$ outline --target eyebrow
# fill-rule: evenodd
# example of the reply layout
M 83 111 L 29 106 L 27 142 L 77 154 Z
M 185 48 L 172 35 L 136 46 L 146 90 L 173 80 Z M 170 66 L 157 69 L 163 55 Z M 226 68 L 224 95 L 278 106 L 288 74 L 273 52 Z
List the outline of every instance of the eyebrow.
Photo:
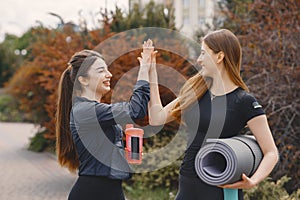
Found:
M 99 66 L 101 67 L 97 67 L 96 70 L 102 69 L 106 69 L 105 68 L 104 66 Z

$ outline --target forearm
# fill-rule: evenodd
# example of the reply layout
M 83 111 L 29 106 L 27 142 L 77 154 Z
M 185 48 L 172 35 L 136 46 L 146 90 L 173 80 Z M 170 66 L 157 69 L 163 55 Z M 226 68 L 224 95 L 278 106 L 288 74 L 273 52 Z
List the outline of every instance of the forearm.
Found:
M 228 188 L 235 188 L 248 189 L 253 187 L 258 184 L 269 175 L 275 166 L 278 161 L 279 157 L 277 148 L 274 141 L 270 130 L 268 125 L 266 115 L 261 115 L 256 117 L 255 117 L 248 121 L 248 126 L 255 137 L 263 153 L 263 158 L 257 170 L 251 177 L 247 177 L 245 174 L 242 176 L 242 180 L 235 183 L 224 185 L 221 187 Z
M 157 73 L 156 68 L 155 66 L 152 66 L 149 74 L 150 90 L 150 101 L 149 106 L 151 107 L 155 105 L 159 105 L 162 109 L 163 108 L 160 97 L 159 92 L 158 81 L 158 77 Z
M 148 68 L 144 67 L 145 66 L 140 66 L 140 71 L 139 69 L 137 80 L 144 80 L 149 82 L 149 75 Z
M 159 93 L 158 82 L 158 78 L 157 73 L 156 66 L 152 66 L 149 74 L 150 90 L 150 100 L 148 106 L 149 119 L 149 123 L 152 125 L 159 125 L 165 123 L 160 120 L 161 119 L 163 119 L 167 117 L 165 116 L 161 116 L 163 113 L 163 108 L 160 97 Z
M 278 161 L 279 158 L 277 150 L 273 152 L 269 152 L 265 154 L 257 170 L 256 171 L 250 178 L 255 184 L 256 185 L 266 178 L 272 171 Z
M 270 174 L 277 162 L 279 158 L 278 154 L 278 150 L 272 136 L 272 134 L 267 121 L 266 115 L 261 115 L 252 119 L 247 123 L 251 131 L 255 137 L 262 151 L 264 156 L 258 168 L 251 178 L 254 182 L 256 184 L 260 182 Z

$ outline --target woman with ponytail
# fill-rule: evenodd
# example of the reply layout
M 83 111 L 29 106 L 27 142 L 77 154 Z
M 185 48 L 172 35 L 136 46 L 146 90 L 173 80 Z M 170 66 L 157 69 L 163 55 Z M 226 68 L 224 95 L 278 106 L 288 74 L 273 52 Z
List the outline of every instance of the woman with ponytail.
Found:
M 155 50 L 148 54 L 145 50 L 143 56 L 152 55 L 150 73 L 150 86 L 149 123 L 152 125 L 162 125 L 176 119 L 186 125 L 189 137 L 188 143 L 180 170 L 179 185 L 179 190 L 175 200 L 220 200 L 224 199 L 223 188 L 230 188 L 239 189 L 236 198 L 243 199 L 242 189 L 252 188 L 268 176 L 273 169 L 278 160 L 278 153 L 264 111 L 253 95 L 249 93 L 248 89 L 240 75 L 242 52 L 240 44 L 236 36 L 228 30 L 224 29 L 210 32 L 203 38 L 200 57 L 197 60 L 198 65 L 201 66 L 201 70 L 184 84 L 177 98 L 164 107 L 162 106 L 159 94 L 156 67 Z M 209 185 L 201 181 L 197 175 L 194 164 L 197 153 L 206 139 L 210 137 L 215 138 L 223 138 L 232 137 L 238 135 L 245 126 L 248 126 L 259 144 L 264 156 L 256 172 L 250 178 L 243 174 L 240 181 L 232 184 L 225 185 L 218 187 Z M 147 45 L 152 47 L 152 42 Z
M 123 102 L 108 104 L 101 102 L 102 97 L 110 90 L 110 80 L 112 76 L 100 53 L 90 50 L 83 50 L 73 55 L 61 77 L 58 90 L 58 96 L 56 122 L 56 133 L 57 139 L 56 146 L 58 161 L 62 166 L 66 167 L 72 172 L 78 172 L 79 176 L 69 195 L 69 200 L 92 200 L 96 199 L 115 200 L 123 200 L 125 199 L 121 185 L 122 180 L 129 178 L 131 170 L 124 156 L 121 125 L 128 123 L 132 123 L 132 120 L 143 118 L 146 114 L 150 94 L 149 83 L 149 64 L 144 64 L 151 59 L 140 58 L 140 68 L 138 74 L 137 81 L 134 87 L 132 95 L 129 102 Z

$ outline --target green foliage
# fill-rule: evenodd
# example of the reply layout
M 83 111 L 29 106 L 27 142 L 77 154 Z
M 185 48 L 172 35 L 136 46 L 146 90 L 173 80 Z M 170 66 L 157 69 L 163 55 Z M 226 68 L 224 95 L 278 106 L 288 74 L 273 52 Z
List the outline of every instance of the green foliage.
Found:
M 170 163 L 166 163 L 167 166 L 157 170 L 143 173 L 138 173 L 133 175 L 131 179 L 126 181 L 125 187 L 129 193 L 140 194 L 140 191 L 156 191 L 161 190 L 165 195 L 163 199 L 170 199 L 170 195 L 175 195 L 178 185 L 179 170 L 182 158 L 182 155 L 186 145 L 185 140 L 182 138 L 174 142 L 173 134 L 169 132 L 161 132 L 145 140 L 144 145 L 144 152 L 147 153 L 160 150 L 166 146 L 172 139 L 172 146 L 170 151 L 166 153 L 166 149 L 164 149 L 164 153 L 157 153 L 151 158 L 143 159 L 143 165 L 149 167 L 149 169 L 156 169 L 157 165 L 157 162 L 164 162 L 168 160 L 165 156 L 169 157 L 173 155 L 178 158 Z M 184 136 L 185 138 L 184 134 L 180 134 Z M 138 190 L 135 192 L 136 188 Z
M 179 165 L 180 161 L 178 161 L 174 163 L 170 163 L 170 165 L 161 169 L 155 171 L 138 174 L 134 174 L 134 175 L 130 180 L 126 182 L 128 186 L 133 187 L 137 187 L 143 190 L 149 189 L 164 188 L 176 189 L 178 185 L 179 169 Z
M 257 186 L 248 190 L 244 190 L 244 200 L 300 200 L 300 189 L 299 189 L 291 194 L 289 194 L 283 186 L 291 179 L 286 176 L 282 176 L 278 181 L 272 181 L 271 178 L 268 178 L 263 181 Z M 124 183 L 123 186 L 127 198 L 137 200 L 165 200 L 174 199 L 177 192 L 177 188 L 171 188 L 164 186 L 156 187 L 152 188 L 148 188 L 143 185 L 142 180 L 136 181 L 132 184 Z
M 120 32 L 132 29 L 143 27 L 157 27 L 166 28 L 170 29 L 175 30 L 175 26 L 174 22 L 175 18 L 174 14 L 174 10 L 171 5 L 169 6 L 165 6 L 161 4 L 155 4 L 154 1 L 150 1 L 144 8 L 141 8 L 139 4 L 135 4 L 129 14 L 125 15 L 120 8 L 119 9 L 116 5 L 115 12 L 110 13 L 112 14 L 112 20 L 110 23 L 110 30 L 114 32 Z M 108 19 L 106 13 L 103 13 L 104 19 Z
M 217 21 L 222 24 L 215 24 L 217 25 L 225 27 L 231 30 L 239 30 L 239 29 L 242 25 L 243 24 L 239 24 L 245 19 L 249 19 L 253 14 L 251 11 L 251 7 L 250 5 L 255 1 L 253 0 L 222 0 L 217 2 L 222 11 L 225 11 L 225 18 L 229 18 L 234 16 L 234 20 L 222 20 L 224 21 L 217 20 Z
M 23 63 L 25 59 L 29 57 L 30 53 L 29 46 L 30 48 L 31 43 L 35 41 L 37 38 L 35 34 L 34 36 L 34 31 L 40 27 L 36 27 L 38 28 L 32 28 L 30 29 L 20 37 L 14 36 L 16 35 L 6 34 L 4 41 L 0 44 L 0 87 L 3 87 L 4 85 L 13 75 Z M 17 50 L 27 50 L 27 51 L 26 55 L 16 55 L 15 52 Z
M 51 152 L 54 152 L 54 145 L 55 145 L 53 141 L 47 140 L 45 137 L 45 133 L 47 133 L 47 131 L 43 131 L 38 133 L 34 136 L 35 137 L 30 138 L 30 144 L 28 148 L 29 150 L 37 152 L 42 152 L 46 149 L 47 149 Z
M 14 72 L 17 67 L 17 62 L 18 58 L 14 53 L 14 44 L 17 39 L 16 37 L 11 36 L 7 35 L 5 41 L 0 44 L 0 87 L 3 87 L 4 83 L 12 76 Z
M 4 95 L 0 95 L 0 121 L 11 122 L 18 122 L 27 121 L 23 119 L 25 118 L 24 114 L 19 111 L 17 104 L 17 102 L 11 95 L 7 94 L 2 94 Z
M 131 179 L 124 182 L 125 193 L 126 193 L 129 199 L 142 200 L 165 200 L 174 199 L 178 185 L 179 169 L 181 158 L 179 159 L 165 167 L 157 170 L 143 173 L 138 173 L 133 175 Z M 162 136 L 153 136 L 145 145 L 145 152 L 153 151 L 163 147 L 170 142 L 171 137 L 160 135 Z M 165 155 L 159 154 L 151 160 L 146 161 L 149 167 L 155 167 L 156 160 L 161 160 L 160 156 L 167 156 Z M 174 153 L 176 153 L 176 149 L 174 149 Z
M 176 194 L 176 192 L 175 190 L 171 190 L 168 188 L 163 187 L 163 188 L 148 189 L 143 187 L 141 187 L 137 184 L 130 186 L 125 184 L 123 185 L 125 196 L 130 200 L 173 200 Z
M 286 176 L 284 176 L 275 182 L 270 180 L 272 178 L 268 178 L 263 181 L 257 186 L 253 188 L 248 190 L 244 190 L 244 199 L 247 200 L 275 200 L 273 199 L 280 200 L 296 200 L 300 199 L 300 189 L 299 189 L 292 194 L 290 196 L 286 190 L 285 191 L 284 185 L 291 179 Z

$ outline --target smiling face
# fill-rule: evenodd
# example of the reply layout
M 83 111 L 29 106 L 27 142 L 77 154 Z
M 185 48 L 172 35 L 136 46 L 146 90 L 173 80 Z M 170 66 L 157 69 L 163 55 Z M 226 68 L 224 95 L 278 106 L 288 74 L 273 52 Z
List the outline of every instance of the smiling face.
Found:
M 87 73 L 88 77 L 79 77 L 79 79 L 85 91 L 89 91 L 95 94 L 96 97 L 101 97 L 105 94 L 110 91 L 110 80 L 112 76 L 112 75 L 108 70 L 107 66 L 103 59 L 99 58 L 98 57 L 90 67 Z
M 106 64 L 103 60 L 99 58 L 99 59 L 96 60 L 88 72 L 90 85 L 91 89 L 97 93 L 95 94 L 102 96 L 108 92 L 110 91 L 110 80 L 112 76 L 112 74 L 110 73 Z
M 204 76 L 211 77 L 215 76 L 214 75 L 218 70 L 218 54 L 216 54 L 203 42 L 202 41 L 201 53 L 197 60 L 197 62 L 201 67 L 201 74 Z

